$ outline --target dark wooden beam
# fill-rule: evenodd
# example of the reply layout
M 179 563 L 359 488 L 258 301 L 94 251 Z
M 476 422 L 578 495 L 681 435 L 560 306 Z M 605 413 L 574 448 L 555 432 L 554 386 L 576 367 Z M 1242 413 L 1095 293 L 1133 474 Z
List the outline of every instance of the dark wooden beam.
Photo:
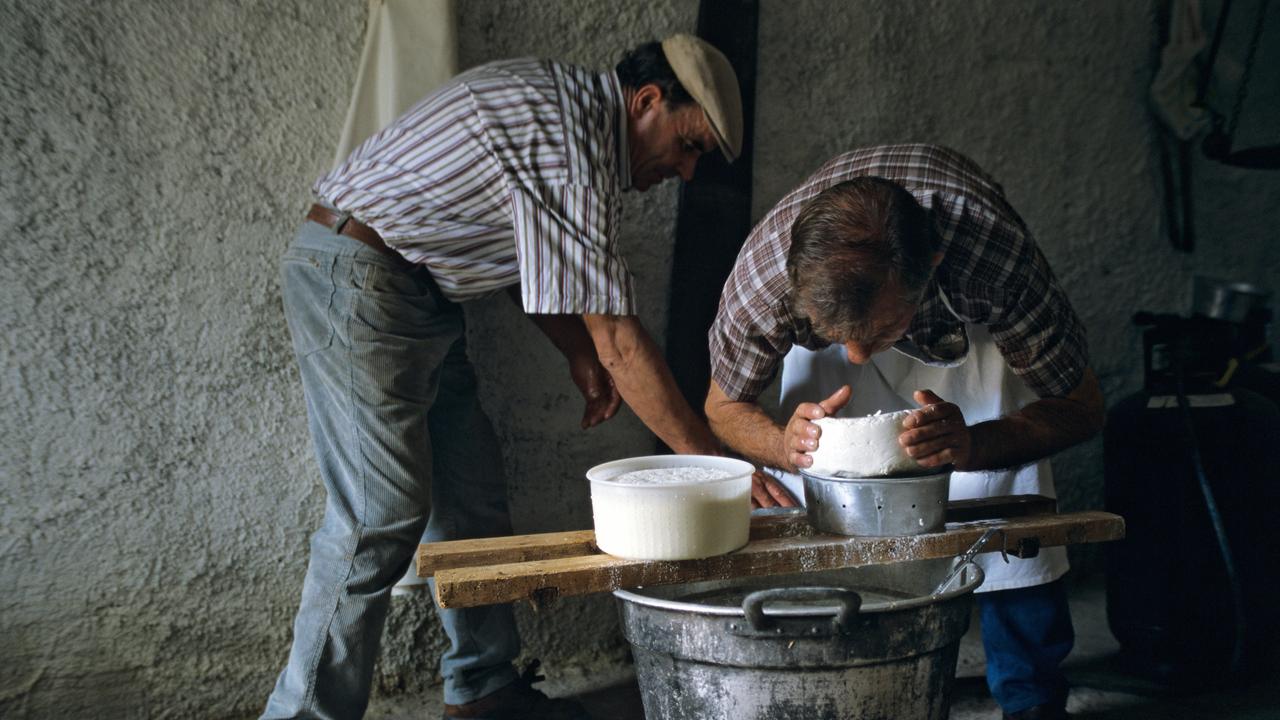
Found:
M 701 413 L 710 378 L 707 333 L 716 314 L 721 291 L 751 226 L 751 206 L 754 110 L 756 79 L 758 0 L 702 0 L 699 5 L 697 35 L 721 50 L 733 66 L 739 80 L 744 116 L 743 153 L 730 165 L 719 152 L 709 153 L 700 160 L 693 181 L 682 186 L 679 200 L 665 352 L 679 389 L 694 409 Z

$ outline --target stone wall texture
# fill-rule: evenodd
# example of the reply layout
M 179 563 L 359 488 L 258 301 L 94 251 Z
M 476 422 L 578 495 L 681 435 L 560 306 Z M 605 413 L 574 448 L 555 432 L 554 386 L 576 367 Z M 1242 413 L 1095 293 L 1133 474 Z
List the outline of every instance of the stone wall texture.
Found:
M 337 138 L 360 51 L 365 8 L 360 0 L 0 2 L 0 318 L 0 648 L 0 717 L 250 717 L 260 708 L 285 658 L 311 533 L 323 505 L 279 298 L 276 267 Z M 1200 248 L 1194 255 L 1174 253 L 1163 238 L 1155 131 L 1144 97 L 1157 60 L 1156 0 L 1079 2 L 763 0 L 761 8 L 754 203 L 756 217 L 830 155 L 856 146 L 897 141 L 934 141 L 962 149 L 997 177 L 1036 235 L 1089 329 L 1094 364 L 1111 401 L 1141 383 L 1140 336 L 1128 320 L 1135 309 L 1183 310 L 1195 272 L 1280 285 L 1280 176 L 1195 163 Z M 629 413 L 587 433 L 577 430 L 580 402 L 555 352 L 503 297 L 469 307 L 470 346 L 504 450 L 516 528 L 520 533 L 587 527 L 591 517 L 583 470 L 603 460 L 651 452 L 653 438 Z M 459 0 L 459 45 L 463 67 L 502 57 L 537 54 L 604 68 L 637 41 L 695 27 L 695 1 Z M 626 651 L 608 598 L 566 600 L 541 613 L 519 610 L 528 655 L 542 657 L 552 671 L 625 663 Z M 660 336 L 665 325 L 676 191 L 666 187 L 627 199 L 623 246 L 639 282 L 644 322 Z M 378 693 L 432 685 L 444 640 L 428 602 L 396 600 L 377 677 Z M 1265 41 L 1239 131 L 1245 142 L 1275 141 L 1280 43 Z M 1059 486 L 1069 508 L 1100 504 L 1101 448 L 1095 441 L 1057 458 Z M 1242 59 L 1248 25 L 1244 3 L 1223 51 Z

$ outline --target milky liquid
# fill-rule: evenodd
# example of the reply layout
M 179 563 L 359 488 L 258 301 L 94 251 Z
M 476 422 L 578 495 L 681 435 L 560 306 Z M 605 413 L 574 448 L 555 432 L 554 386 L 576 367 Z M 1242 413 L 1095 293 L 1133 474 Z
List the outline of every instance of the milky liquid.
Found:
M 597 544 L 602 551 L 620 557 L 636 559 L 691 559 L 723 554 L 745 545 L 748 539 L 750 510 L 750 477 L 725 481 L 731 474 L 719 469 L 696 467 L 641 469 L 617 476 L 609 482 L 592 482 L 592 500 Z

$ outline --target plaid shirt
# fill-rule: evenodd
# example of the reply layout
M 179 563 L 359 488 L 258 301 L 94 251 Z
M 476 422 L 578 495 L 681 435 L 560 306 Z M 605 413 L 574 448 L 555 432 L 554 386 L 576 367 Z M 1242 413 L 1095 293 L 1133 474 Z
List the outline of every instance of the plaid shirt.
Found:
M 1006 362 L 1039 396 L 1063 396 L 1079 384 L 1087 366 L 1087 346 L 1083 327 L 1026 226 L 1006 200 L 1001 187 L 970 160 L 951 150 L 937 146 L 913 144 L 866 148 L 843 154 L 825 164 L 798 188 L 784 197 L 752 231 L 741 251 L 723 292 L 718 314 L 709 334 L 713 378 L 731 400 L 754 401 L 771 381 L 781 361 L 794 344 L 816 350 L 831 344 L 809 331 L 809 323 L 789 308 L 790 285 L 785 268 L 793 222 L 806 204 L 824 189 L 857 176 L 879 176 L 904 186 L 933 217 L 945 254 L 904 337 L 927 357 L 941 363 L 958 360 L 969 351 L 965 322 L 987 325 Z M 955 315 L 945 305 L 943 294 L 955 310 Z

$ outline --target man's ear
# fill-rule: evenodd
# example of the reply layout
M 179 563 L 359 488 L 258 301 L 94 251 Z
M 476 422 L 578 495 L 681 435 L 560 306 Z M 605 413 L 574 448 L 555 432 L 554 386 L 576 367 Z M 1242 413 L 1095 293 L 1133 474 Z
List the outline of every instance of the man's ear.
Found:
M 639 87 L 631 98 L 631 109 L 633 116 L 641 115 L 651 107 L 659 103 L 663 100 L 663 91 L 657 84 L 649 83 Z
M 940 265 L 946 255 L 942 252 L 938 252 L 934 253 L 931 259 L 931 267 L 936 268 Z

